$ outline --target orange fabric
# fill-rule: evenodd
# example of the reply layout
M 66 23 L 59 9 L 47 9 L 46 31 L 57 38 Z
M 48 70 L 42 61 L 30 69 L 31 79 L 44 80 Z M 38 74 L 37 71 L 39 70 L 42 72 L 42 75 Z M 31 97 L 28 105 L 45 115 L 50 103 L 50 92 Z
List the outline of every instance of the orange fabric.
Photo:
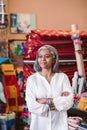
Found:
M 78 109 L 82 110 L 87 111 L 87 97 L 81 97 L 81 98 L 77 106 Z

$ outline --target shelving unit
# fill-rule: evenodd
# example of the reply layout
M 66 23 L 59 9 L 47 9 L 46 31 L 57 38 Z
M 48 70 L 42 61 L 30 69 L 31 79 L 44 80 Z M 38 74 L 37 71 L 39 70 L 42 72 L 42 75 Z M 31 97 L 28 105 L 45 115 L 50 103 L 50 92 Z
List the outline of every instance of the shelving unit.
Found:
M 59 60 L 59 63 L 76 63 L 76 60 Z M 34 63 L 34 60 L 25 60 L 22 62 L 32 64 Z M 87 60 L 85 59 L 82 61 L 87 62 Z

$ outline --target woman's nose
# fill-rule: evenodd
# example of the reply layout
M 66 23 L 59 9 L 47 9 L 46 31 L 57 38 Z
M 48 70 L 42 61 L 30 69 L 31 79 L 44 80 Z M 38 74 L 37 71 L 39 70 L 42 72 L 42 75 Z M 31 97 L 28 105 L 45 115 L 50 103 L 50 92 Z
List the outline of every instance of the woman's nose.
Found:
M 46 58 L 46 56 L 42 56 L 42 60 L 45 60 Z

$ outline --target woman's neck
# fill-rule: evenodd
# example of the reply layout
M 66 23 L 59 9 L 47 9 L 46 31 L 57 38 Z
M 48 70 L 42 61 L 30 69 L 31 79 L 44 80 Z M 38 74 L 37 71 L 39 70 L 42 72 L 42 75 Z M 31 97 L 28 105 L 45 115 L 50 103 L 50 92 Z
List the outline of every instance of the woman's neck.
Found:
M 53 73 L 52 70 L 44 70 L 40 71 L 40 74 L 44 77 L 45 77 L 48 82 L 50 83 L 51 80 L 54 75 L 54 71 Z
M 47 70 L 45 69 L 40 72 L 42 74 L 40 75 L 47 76 L 51 76 L 53 73 L 51 69 Z

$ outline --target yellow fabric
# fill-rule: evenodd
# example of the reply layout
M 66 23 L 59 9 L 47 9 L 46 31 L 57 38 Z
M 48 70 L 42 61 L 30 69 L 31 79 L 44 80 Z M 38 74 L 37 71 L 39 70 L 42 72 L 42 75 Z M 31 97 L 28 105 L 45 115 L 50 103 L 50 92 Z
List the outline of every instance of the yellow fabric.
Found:
M 77 106 L 78 109 L 82 110 L 87 111 L 87 98 L 85 97 L 81 97 L 81 98 Z
M 23 71 L 23 67 L 17 67 L 16 69 L 18 74 L 19 73 L 21 72 L 19 71 Z
M 14 70 L 14 65 L 12 64 L 3 64 L 1 65 L 2 71 L 9 70 Z
M 9 98 L 17 98 L 17 90 L 15 86 L 16 85 L 9 85 L 8 88 L 8 92 Z
M 16 72 L 13 64 L 2 64 L 1 67 L 1 69 L 4 75 L 16 75 Z
M 6 75 L 16 75 L 15 71 L 4 71 L 3 74 Z
M 1 115 L 0 114 L 0 119 L 2 119 L 9 120 L 17 118 L 16 117 L 16 113 L 14 112 L 10 112 L 12 113 L 5 113 Z
M 15 87 L 15 85 L 9 85 L 8 88 L 8 95 L 10 96 L 8 96 L 10 99 L 13 98 L 15 99 L 15 104 L 11 106 L 9 106 L 9 101 L 7 100 L 6 113 L 14 111 L 23 111 L 23 106 L 19 106 L 18 103 L 18 98 L 17 91 Z

